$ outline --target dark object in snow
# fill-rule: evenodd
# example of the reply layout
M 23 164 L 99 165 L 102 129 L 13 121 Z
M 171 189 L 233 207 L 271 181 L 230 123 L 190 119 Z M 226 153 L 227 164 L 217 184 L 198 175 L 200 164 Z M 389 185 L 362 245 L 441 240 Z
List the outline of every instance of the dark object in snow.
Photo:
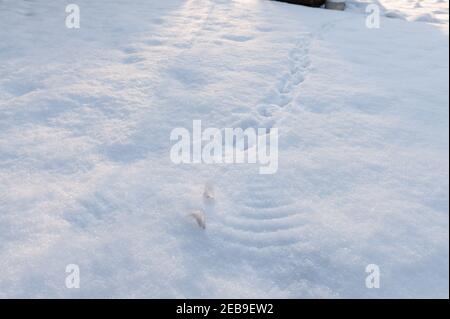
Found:
M 345 10 L 346 6 L 346 4 L 344 0 L 326 0 L 325 8 L 327 9 L 338 10 L 342 11 Z
M 326 0 L 275 0 L 289 3 L 302 5 L 314 7 L 321 7 L 324 3 L 325 5 Z

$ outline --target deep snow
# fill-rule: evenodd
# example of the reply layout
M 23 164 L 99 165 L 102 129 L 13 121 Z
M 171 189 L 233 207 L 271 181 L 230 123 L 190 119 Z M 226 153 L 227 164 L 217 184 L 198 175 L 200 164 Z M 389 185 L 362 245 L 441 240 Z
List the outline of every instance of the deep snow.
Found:
M 0 297 L 332 297 L 448 297 L 449 244 L 448 75 L 448 1 L 379 1 L 383 6 L 380 30 L 365 28 L 364 4 L 353 0 L 345 13 L 259 0 L 73 1 L 81 7 L 81 29 L 64 27 L 66 1 L 0 1 L 0 11 Z M 171 129 L 178 127 L 190 128 L 195 118 L 212 127 L 277 127 L 280 131 L 279 169 L 277 175 L 259 175 L 256 165 L 174 165 L 169 159 Z M 66 264 L 79 264 L 81 271 L 81 289 L 65 288 Z M 381 271 L 381 289 L 365 288 L 366 265 L 378 264 Z M 206 231 L 199 228 L 189 214 L 200 209 L 206 211 Z M 205 183 L 214 188 L 214 201 L 203 199 Z

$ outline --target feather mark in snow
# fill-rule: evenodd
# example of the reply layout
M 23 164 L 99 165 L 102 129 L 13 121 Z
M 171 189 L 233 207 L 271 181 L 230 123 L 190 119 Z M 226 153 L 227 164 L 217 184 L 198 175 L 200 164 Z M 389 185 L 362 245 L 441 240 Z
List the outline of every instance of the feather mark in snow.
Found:
M 200 210 L 198 210 L 189 215 L 189 216 L 193 217 L 196 221 L 199 227 L 203 229 L 206 229 L 206 220 L 204 212 Z

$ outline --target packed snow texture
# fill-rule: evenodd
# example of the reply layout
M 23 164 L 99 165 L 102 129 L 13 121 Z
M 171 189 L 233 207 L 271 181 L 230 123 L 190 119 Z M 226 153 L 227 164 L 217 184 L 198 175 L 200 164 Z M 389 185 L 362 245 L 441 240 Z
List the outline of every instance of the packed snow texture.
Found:
M 365 2 L 351 1 L 345 13 L 264 0 L 115 0 L 37 1 L 0 0 L 0 297 L 86 298 L 91 297 L 170 297 L 174 298 L 233 297 L 341 298 L 352 297 L 449 297 L 449 183 L 448 1 L 388 0 L 375 1 L 383 6 L 380 29 L 366 28 Z M 192 120 L 202 120 L 204 127 L 276 127 L 280 130 L 279 169 L 275 175 L 258 175 L 258 165 L 174 165 L 169 159 L 171 129 L 178 127 L 192 128 Z M 81 8 L 81 29 L 65 28 L 65 6 L 74 1 Z M 67 264 L 80 266 L 81 289 L 66 289 L 65 282 Z M 366 289 L 366 265 L 377 264 L 381 271 L 381 288 Z M 192 218 L 194 212 L 204 213 L 205 231 Z M 204 197 L 205 184 L 214 189 L 214 196 Z

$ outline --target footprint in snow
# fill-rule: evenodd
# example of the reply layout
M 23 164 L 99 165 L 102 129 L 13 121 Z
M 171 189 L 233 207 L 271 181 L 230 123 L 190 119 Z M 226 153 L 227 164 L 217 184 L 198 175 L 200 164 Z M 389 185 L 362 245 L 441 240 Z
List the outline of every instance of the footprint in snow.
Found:
M 253 36 L 239 35 L 235 35 L 229 34 L 227 35 L 222 36 L 222 38 L 228 40 L 236 42 L 246 42 L 251 40 L 255 38 Z
M 127 57 L 123 60 L 124 65 L 125 64 L 133 64 L 141 62 L 145 60 L 143 57 L 136 55 L 132 55 Z
M 122 52 L 124 52 L 126 54 L 133 54 L 138 52 L 138 49 L 134 47 L 124 47 L 126 48 L 122 48 Z
M 166 22 L 165 21 L 165 20 L 160 18 L 156 18 L 151 20 L 153 24 L 157 25 L 161 25 Z
M 149 40 L 145 40 L 144 43 L 148 46 L 157 46 L 161 45 L 165 43 L 165 41 L 161 39 L 147 39 Z
M 262 104 L 258 106 L 257 105 L 257 110 L 258 114 L 264 117 L 272 117 L 279 107 L 277 105 L 273 104 Z
M 214 200 L 215 196 L 214 186 L 210 183 L 206 183 L 205 188 L 203 194 L 203 198 L 208 201 L 210 201 Z
M 257 29 L 255 30 L 262 32 L 269 32 L 273 31 L 273 28 L 272 28 L 268 26 L 259 26 L 255 28 Z
M 244 114 L 252 112 L 250 111 L 252 110 L 248 107 L 238 106 L 239 107 L 235 107 L 231 112 L 237 114 Z

